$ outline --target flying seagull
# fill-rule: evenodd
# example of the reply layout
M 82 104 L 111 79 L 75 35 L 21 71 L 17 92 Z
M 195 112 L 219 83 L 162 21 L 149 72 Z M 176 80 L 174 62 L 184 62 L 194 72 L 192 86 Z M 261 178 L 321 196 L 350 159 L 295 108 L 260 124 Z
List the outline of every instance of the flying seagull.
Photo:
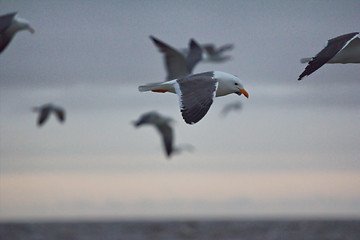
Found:
M 238 111 L 242 109 L 242 103 L 238 101 L 230 103 L 229 103 L 224 106 L 221 112 L 221 113 L 224 117 L 227 116 L 228 113 L 232 111 Z
M 232 58 L 230 57 L 232 56 L 224 55 L 224 52 L 231 50 L 234 48 L 234 44 L 226 44 L 217 48 L 214 44 L 202 44 L 199 46 L 201 46 L 203 54 L 201 62 L 216 63 L 218 63 L 226 61 Z M 185 56 L 188 54 L 189 50 L 188 48 L 183 48 L 185 49 L 181 49 L 181 50 Z
M 244 96 L 248 98 L 248 94 L 245 90 L 239 78 L 231 74 L 218 71 L 211 71 L 202 73 L 189 75 L 185 77 L 168 81 L 157 83 L 152 83 L 140 86 L 138 88 L 140 92 L 149 91 L 158 92 L 162 93 L 167 92 L 176 93 L 179 98 L 180 109 L 182 113 L 183 118 L 187 124 L 194 124 L 201 120 L 205 116 L 213 102 L 214 97 L 224 96 L 233 93 L 235 93 L 239 95 L 244 94 Z
M 53 113 L 54 113 L 59 121 L 59 122 L 63 123 L 65 120 L 65 110 L 62 108 L 54 105 L 50 103 L 46 104 L 45 104 L 39 107 L 34 107 L 33 110 L 34 112 L 38 112 L 39 114 L 37 124 L 39 127 L 43 125 L 47 120 L 48 119 L 50 114 Z
M 309 75 L 318 69 L 322 66 L 327 63 L 360 63 L 360 43 L 359 32 L 354 32 L 348 34 L 342 35 L 329 40 L 327 42 L 325 46 L 315 57 L 309 58 L 302 58 L 300 63 L 309 63 L 303 72 L 299 77 L 298 80 L 300 80 L 304 77 Z
M 166 80 L 170 80 L 175 79 L 186 76 L 192 73 L 195 66 L 202 58 L 202 50 L 198 43 L 194 40 L 192 38 L 189 43 L 189 51 L 187 55 L 183 55 L 180 51 L 161 41 L 153 36 L 150 36 L 151 39 L 158 48 L 160 52 L 164 53 L 164 60 L 166 68 L 167 74 Z
M 174 137 L 173 130 L 170 124 L 173 120 L 171 118 L 167 117 L 161 115 L 155 111 L 151 111 L 140 116 L 139 120 L 135 121 L 134 124 L 135 128 L 145 124 L 152 125 L 158 130 L 162 138 L 165 150 L 167 157 L 170 157 L 171 155 L 175 150 L 173 146 L 173 141 Z
M 0 16 L 0 54 L 5 49 L 17 32 L 23 30 L 27 30 L 33 33 L 36 31 L 30 26 L 30 24 L 27 20 L 19 18 L 16 12 L 12 13 L 11 13 Z
M 189 144 L 182 144 L 178 145 L 174 147 L 173 148 L 173 153 L 177 153 L 176 154 L 180 153 L 184 151 L 193 152 L 195 148 L 194 147 L 193 145 Z

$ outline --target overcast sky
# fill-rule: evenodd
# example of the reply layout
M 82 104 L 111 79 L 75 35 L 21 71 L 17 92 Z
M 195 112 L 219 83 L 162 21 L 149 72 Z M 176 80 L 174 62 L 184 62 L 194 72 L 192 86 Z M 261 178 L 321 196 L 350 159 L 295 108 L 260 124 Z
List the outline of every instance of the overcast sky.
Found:
M 65 219 L 181 217 L 316 217 L 321 216 L 360 217 L 360 96 L 360 67 L 355 64 L 327 64 L 301 81 L 296 80 L 306 66 L 300 63 L 300 58 L 314 56 L 329 38 L 360 30 L 360 1 L 114 1 L 0 1 L 0 15 L 18 10 L 20 16 L 30 21 L 36 33 L 19 32 L 0 57 L 0 221 L 31 219 Z M 137 88 L 140 84 L 165 80 L 166 74 L 161 55 L 149 38 L 150 34 L 175 47 L 186 47 L 191 37 L 201 43 L 234 44 L 231 61 L 217 64 L 201 63 L 195 67 L 194 72 L 218 70 L 235 74 L 241 78 L 249 95 L 249 99 L 233 94 L 215 100 L 208 113 L 200 122 L 192 126 L 185 124 L 181 117 L 177 96 L 173 94 L 139 93 Z M 158 133 L 151 127 L 134 128 L 130 122 L 151 109 L 175 119 L 175 144 L 193 144 L 194 152 L 184 152 L 166 160 Z M 61 125 L 52 117 L 41 129 L 36 126 L 36 116 L 30 108 L 49 102 L 60 105 L 67 110 L 66 124 Z M 243 108 L 238 112 L 232 112 L 225 118 L 220 116 L 223 105 L 241 100 Z

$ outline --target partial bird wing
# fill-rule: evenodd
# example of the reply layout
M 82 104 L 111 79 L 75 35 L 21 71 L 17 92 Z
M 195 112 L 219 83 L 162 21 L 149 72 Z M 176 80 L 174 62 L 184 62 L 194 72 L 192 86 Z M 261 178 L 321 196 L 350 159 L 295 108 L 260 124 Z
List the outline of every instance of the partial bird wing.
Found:
M 206 44 L 202 45 L 203 49 L 208 53 L 206 54 L 212 55 L 216 55 L 217 53 L 216 49 L 214 44 Z
M 50 113 L 50 109 L 48 108 L 43 108 L 42 110 L 41 108 L 39 115 L 37 124 L 39 125 L 37 126 L 42 126 L 46 121 L 48 118 Z
M 186 78 L 180 79 L 176 81 L 175 86 L 176 93 L 179 97 L 180 107 L 182 114 L 182 116 L 186 123 L 190 124 L 194 124 L 201 120 L 205 116 L 213 102 L 216 92 L 218 86 L 218 82 L 212 78 L 213 73 L 210 72 L 206 73 L 196 74 Z
M 234 46 L 233 44 L 227 44 L 223 45 L 224 46 L 219 47 L 217 52 L 222 53 L 222 52 L 231 50 L 235 47 Z
M 11 13 L 1 16 L 0 17 L 0 53 L 5 49 L 12 39 L 12 36 L 5 34 L 6 29 L 10 26 L 12 22 L 14 17 L 17 13 L 15 12 L 16 13 Z
M 305 69 L 301 74 L 298 79 L 299 80 L 300 80 L 304 77 L 309 75 L 318 69 L 325 64 L 331 59 L 339 52 L 347 46 L 353 39 L 357 37 L 359 33 L 357 32 L 353 32 L 355 33 L 351 33 L 347 34 L 328 40 L 326 45 L 324 49 L 323 49 L 310 61 Z
M 60 108 L 56 108 L 55 110 L 54 108 L 54 111 L 57 117 L 60 122 L 64 122 L 65 120 L 65 110 L 64 110 Z
M 164 52 L 165 66 L 166 64 L 167 75 L 166 79 L 169 80 L 175 79 L 188 75 L 189 73 L 186 62 L 185 56 L 177 50 L 156 38 L 152 36 L 150 36 L 150 37 L 154 43 L 163 54 Z
M 240 102 L 236 102 L 234 103 L 230 103 L 225 105 L 222 110 L 221 113 L 224 117 L 230 112 L 236 110 L 237 110 L 242 108 L 242 104 Z
M 143 114 L 138 121 L 135 121 L 134 124 L 137 128 L 138 127 L 144 124 L 149 122 L 150 117 L 151 117 L 149 113 L 145 113 L 147 114 Z
M 166 153 L 168 157 L 170 156 L 173 151 L 173 131 L 171 127 L 167 124 L 162 124 L 160 125 L 156 125 L 162 137 L 163 142 Z
M 199 63 L 202 59 L 202 49 L 198 43 L 193 39 L 191 39 L 189 43 L 189 52 L 187 56 L 186 63 L 189 75 L 192 72 L 196 64 Z
M 0 16 L 0 34 L 2 34 L 11 24 L 15 15 L 18 13 L 14 12 L 12 13 L 11 13 Z

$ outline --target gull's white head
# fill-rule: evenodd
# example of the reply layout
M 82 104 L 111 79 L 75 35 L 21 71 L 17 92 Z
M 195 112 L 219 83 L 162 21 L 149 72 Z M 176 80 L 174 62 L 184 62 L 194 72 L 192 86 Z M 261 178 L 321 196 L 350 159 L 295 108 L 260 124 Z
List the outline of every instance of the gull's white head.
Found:
M 237 76 L 227 73 L 218 71 L 214 71 L 214 76 L 212 77 L 218 81 L 218 88 L 216 94 L 217 98 L 219 96 L 229 95 L 227 94 L 235 93 L 239 95 L 244 95 L 248 99 L 249 95 L 244 88 L 244 87 L 241 81 Z
M 35 33 L 34 27 L 33 29 L 30 24 L 26 19 L 21 19 L 23 18 L 18 17 L 18 15 L 16 15 L 13 20 L 13 23 L 15 31 L 26 30 L 27 30 L 33 34 L 34 33 Z

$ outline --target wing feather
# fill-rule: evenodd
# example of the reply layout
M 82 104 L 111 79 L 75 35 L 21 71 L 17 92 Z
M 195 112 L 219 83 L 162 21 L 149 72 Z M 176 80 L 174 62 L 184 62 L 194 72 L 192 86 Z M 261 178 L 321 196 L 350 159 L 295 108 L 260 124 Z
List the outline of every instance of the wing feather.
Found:
M 173 131 L 171 127 L 167 124 L 163 124 L 161 125 L 157 125 L 157 127 L 161 135 L 164 147 L 165 150 L 168 157 L 170 156 L 173 151 Z
M 214 96 L 215 98 L 218 82 L 212 78 L 213 74 L 211 71 L 207 73 L 195 74 L 188 78 L 184 78 L 177 81 L 178 87 L 175 87 L 177 93 L 179 97 L 180 106 L 182 114 L 182 116 L 186 123 L 190 124 L 194 124 L 201 120 L 205 116 L 213 102 Z
M 189 74 L 187 67 L 185 56 L 180 52 L 174 48 L 156 38 L 152 36 L 150 36 L 150 37 L 154 43 L 158 48 L 164 55 L 164 59 L 167 72 L 167 80 L 170 80 L 185 76 Z

